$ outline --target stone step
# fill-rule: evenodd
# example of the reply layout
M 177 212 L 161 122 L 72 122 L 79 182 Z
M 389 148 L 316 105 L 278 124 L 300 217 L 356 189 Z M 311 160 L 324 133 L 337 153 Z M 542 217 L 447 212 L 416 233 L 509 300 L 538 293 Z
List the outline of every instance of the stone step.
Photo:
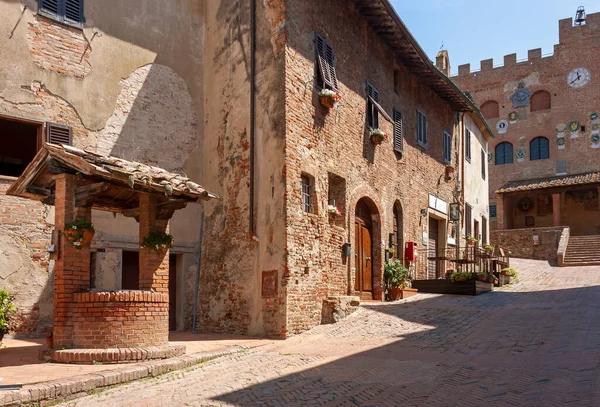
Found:
M 581 262 L 569 262 L 565 261 L 563 264 L 564 267 L 586 266 L 593 266 L 600 265 L 600 261 L 589 261 Z

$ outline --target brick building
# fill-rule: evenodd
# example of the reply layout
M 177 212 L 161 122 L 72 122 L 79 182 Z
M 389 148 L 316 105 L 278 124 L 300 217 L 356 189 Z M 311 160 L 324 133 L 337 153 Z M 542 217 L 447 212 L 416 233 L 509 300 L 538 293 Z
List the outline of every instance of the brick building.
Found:
M 502 66 L 495 66 L 493 59 L 481 61 L 480 71 L 471 71 L 469 64 L 459 66 L 458 75 L 452 78 L 457 85 L 471 94 L 492 127 L 496 129 L 497 137 L 490 147 L 490 208 L 492 229 L 509 230 L 536 228 L 535 236 L 528 232 L 514 232 L 514 237 L 523 234 L 526 240 L 517 240 L 515 246 L 528 247 L 550 244 L 556 248 L 556 235 L 551 228 L 569 227 L 571 236 L 600 235 L 600 208 L 598 198 L 600 183 L 600 105 L 598 99 L 600 92 L 600 62 L 596 56 L 600 50 L 600 13 L 589 14 L 584 24 L 578 25 L 570 18 L 559 20 L 559 44 L 555 45 L 553 55 L 542 55 L 541 49 L 528 50 L 528 60 L 516 61 L 516 54 L 506 55 Z M 508 236 L 508 232 L 495 234 L 499 237 Z M 532 254 L 518 251 L 527 257 Z
M 445 249 L 460 242 L 466 230 L 486 238 L 487 172 L 479 154 L 487 154 L 487 142 L 493 135 L 475 104 L 432 64 L 386 0 L 234 2 L 219 0 L 171 2 L 145 0 L 136 7 L 122 0 L 107 8 L 101 0 L 88 0 L 78 14 L 67 15 L 66 0 L 57 1 L 64 8 L 54 11 L 35 1 L 0 3 L 1 53 L 15 57 L 0 60 L 0 136 L 22 140 L 15 153 L 5 142 L 0 149 L 3 191 L 11 185 L 47 137 L 102 154 L 116 156 L 184 173 L 221 198 L 176 212 L 169 225 L 174 238 L 169 274 L 171 328 L 287 336 L 320 324 L 323 301 L 329 297 L 352 295 L 379 300 L 383 299 L 383 264 L 390 247 L 398 256 L 407 240 L 429 250 Z M 3 285 L 16 293 L 20 314 L 13 332 L 38 332 L 50 322 L 53 257 L 46 252 L 54 226 L 51 206 L 0 195 L 0 248 L 10 254 L 0 270 Z M 133 219 L 90 211 L 97 232 L 91 246 L 91 289 L 122 291 L 137 288 L 139 230 Z M 448 205 L 454 201 L 473 208 L 467 223 L 455 228 L 448 220 Z M 333 109 L 322 106 L 318 93 L 324 88 L 337 90 L 342 97 Z M 427 264 L 429 278 L 444 275 L 444 264 Z M 376 128 L 390 135 L 385 140 L 370 137 Z M 329 212 L 329 205 L 339 207 L 341 217 Z

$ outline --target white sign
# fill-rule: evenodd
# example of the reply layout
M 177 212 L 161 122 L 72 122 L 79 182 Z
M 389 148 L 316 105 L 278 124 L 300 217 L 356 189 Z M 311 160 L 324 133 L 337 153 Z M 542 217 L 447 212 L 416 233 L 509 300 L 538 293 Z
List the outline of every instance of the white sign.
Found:
M 447 202 L 435 196 L 430 194 L 429 197 L 429 207 L 444 214 L 447 214 Z
M 508 121 L 504 120 L 500 120 L 496 125 L 497 131 L 499 134 L 503 134 L 507 132 L 508 126 Z

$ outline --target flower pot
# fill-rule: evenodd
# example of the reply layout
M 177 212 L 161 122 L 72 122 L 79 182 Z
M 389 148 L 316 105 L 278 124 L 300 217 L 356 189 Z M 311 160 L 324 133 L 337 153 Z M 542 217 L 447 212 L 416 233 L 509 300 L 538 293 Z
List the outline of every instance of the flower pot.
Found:
M 81 246 L 89 244 L 92 240 L 94 236 L 95 232 L 94 230 L 85 229 L 83 232 L 83 237 L 81 240 Z
M 333 97 L 329 96 L 320 96 L 320 101 L 321 105 L 329 109 L 334 108 L 335 104 L 335 100 Z
M 67 240 L 71 241 L 77 237 L 78 231 L 73 229 L 72 229 L 68 228 L 70 229 L 65 229 L 63 230 L 63 234 Z
M 374 134 L 372 135 L 371 136 L 371 141 L 373 144 L 378 145 L 382 144 L 385 138 Z
M 463 277 L 462 276 L 458 277 L 455 277 L 454 281 L 457 282 L 465 282 L 469 279 L 467 277 Z
M 46 338 L 45 339 L 47 348 L 49 349 L 53 349 L 54 347 L 53 343 L 53 339 L 52 337 L 48 337 Z
M 475 242 L 473 241 L 469 241 L 468 239 L 467 244 L 469 246 L 474 246 L 475 244 Z

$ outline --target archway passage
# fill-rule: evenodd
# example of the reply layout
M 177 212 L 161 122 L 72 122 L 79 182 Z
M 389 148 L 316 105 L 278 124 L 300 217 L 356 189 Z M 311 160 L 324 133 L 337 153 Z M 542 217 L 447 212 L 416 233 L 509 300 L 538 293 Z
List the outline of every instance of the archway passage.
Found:
M 364 197 L 357 204 L 355 214 L 355 294 L 362 299 L 373 300 L 373 228 L 372 213 Z

